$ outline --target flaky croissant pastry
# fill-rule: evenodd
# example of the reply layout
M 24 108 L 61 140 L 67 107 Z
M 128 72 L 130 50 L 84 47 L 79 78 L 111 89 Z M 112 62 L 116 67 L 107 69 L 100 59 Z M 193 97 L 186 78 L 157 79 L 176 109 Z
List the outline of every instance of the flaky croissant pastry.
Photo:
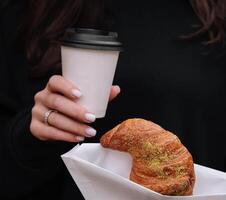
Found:
M 131 168 L 130 179 L 131 180 L 145 187 L 164 195 L 174 195 L 179 196 L 192 195 L 195 181 L 194 166 L 193 160 L 191 155 L 188 151 L 182 144 L 176 135 L 175 135 L 152 122 L 141 119 L 129 119 L 120 124 L 102 136 L 100 141 L 103 147 L 109 148 L 130 153 L 133 159 L 132 170 Z

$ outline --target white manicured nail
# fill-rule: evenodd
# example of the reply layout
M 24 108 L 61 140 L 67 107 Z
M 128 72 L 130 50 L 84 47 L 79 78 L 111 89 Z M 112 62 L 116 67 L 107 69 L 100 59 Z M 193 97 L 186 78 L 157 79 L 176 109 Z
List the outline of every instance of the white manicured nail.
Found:
M 87 135 L 92 137 L 96 135 L 96 130 L 92 128 L 89 128 L 85 130 L 85 131 Z
M 85 138 L 80 136 L 76 136 L 76 140 L 79 141 L 84 141 L 85 139 Z
M 74 96 L 78 98 L 80 98 L 82 95 L 81 91 L 80 91 L 76 89 L 72 90 L 73 97 Z
M 116 91 L 119 93 L 121 92 L 121 88 L 117 85 L 114 86 Z
M 86 113 L 88 114 L 85 114 L 85 119 L 90 122 L 94 122 L 96 120 L 96 116 L 90 113 Z

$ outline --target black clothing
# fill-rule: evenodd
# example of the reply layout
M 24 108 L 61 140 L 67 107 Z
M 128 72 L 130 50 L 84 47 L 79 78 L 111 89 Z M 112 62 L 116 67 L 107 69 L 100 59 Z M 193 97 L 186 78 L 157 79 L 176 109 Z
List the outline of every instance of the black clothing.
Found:
M 1 12 L 0 19 L 0 109 L 0 131 L 1 135 L 0 142 L 0 158 L 1 162 L 0 169 L 0 199 L 4 200 L 13 199 L 17 200 L 19 199 L 24 200 L 57 199 L 83 199 L 77 188 L 60 159 L 60 155 L 71 149 L 74 145 L 61 142 L 42 142 L 33 137 L 29 130 L 31 119 L 31 109 L 34 103 L 33 99 L 35 94 L 44 88 L 49 78 L 48 76 L 38 79 L 31 79 L 29 72 L 30 68 L 23 54 L 19 54 L 14 48 L 14 41 L 16 37 L 16 32 L 23 10 L 19 2 L 14 1 Z
M 226 153 L 224 128 L 226 105 L 226 94 L 225 90 L 226 70 L 225 64 L 226 58 L 223 54 L 205 53 L 209 50 L 202 45 L 203 38 L 192 41 L 178 41 L 178 36 L 194 31 L 191 26 L 199 23 L 187 0 L 164 1 L 164 7 L 161 1 L 142 1 L 138 3 L 131 1 L 124 0 L 115 2 L 116 28 L 125 47 L 125 51 L 121 56 L 116 73 L 115 82 L 121 86 L 122 92 L 118 99 L 110 104 L 106 118 L 98 120 L 95 124 L 100 137 L 104 132 L 123 120 L 130 117 L 141 117 L 149 119 L 174 132 L 178 135 L 194 156 L 195 162 L 226 171 Z M 30 199 L 54 199 L 58 200 L 82 199 L 76 187 L 61 160 L 59 155 L 70 149 L 73 145 L 60 142 L 42 142 L 33 137 L 29 131 L 29 127 L 31 119 L 31 109 L 34 103 L 33 98 L 36 93 L 44 88 L 48 80 L 48 75 L 37 80 L 29 78 L 29 66 L 24 55 L 14 52 L 13 42 L 16 36 L 14 27 L 18 25 L 21 12 L 20 1 L 14 1 L 11 6 L 1 12 L 0 19 L 0 132 L 0 199 Z M 88 142 L 98 141 L 98 137 Z

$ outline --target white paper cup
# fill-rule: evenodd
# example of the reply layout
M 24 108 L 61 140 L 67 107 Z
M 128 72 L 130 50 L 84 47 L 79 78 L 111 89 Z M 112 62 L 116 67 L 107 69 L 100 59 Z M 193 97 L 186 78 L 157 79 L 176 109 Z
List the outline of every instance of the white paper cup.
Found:
M 111 89 L 118 59 L 121 48 L 121 43 L 117 41 L 117 36 L 118 35 L 95 30 L 85 29 L 75 30 L 70 30 L 69 36 L 66 34 L 65 38 L 69 38 L 63 44 L 61 48 L 62 60 L 62 66 L 63 76 L 67 79 L 73 82 L 75 86 L 79 88 L 83 95 L 77 102 L 86 108 L 98 118 L 101 118 L 105 116 Z

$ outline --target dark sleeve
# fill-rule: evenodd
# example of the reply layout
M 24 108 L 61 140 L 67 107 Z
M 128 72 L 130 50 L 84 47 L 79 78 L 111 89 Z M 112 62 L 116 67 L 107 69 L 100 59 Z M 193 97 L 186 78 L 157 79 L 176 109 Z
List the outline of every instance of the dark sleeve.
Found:
M 42 142 L 37 139 L 31 134 L 29 129 L 31 120 L 31 109 L 33 105 L 33 101 L 28 100 L 24 97 L 29 91 L 24 84 L 29 84 L 29 80 L 25 80 L 27 76 L 23 76 L 23 66 L 10 66 L 8 61 L 15 58 L 9 55 L 6 50 L 4 35 L 1 28 L 0 31 L 0 199 L 10 199 L 12 198 L 19 199 L 44 185 L 58 173 L 62 165 L 60 155 L 69 149 L 70 147 L 66 144 L 58 142 Z M 19 88 L 23 88 L 20 91 Z

